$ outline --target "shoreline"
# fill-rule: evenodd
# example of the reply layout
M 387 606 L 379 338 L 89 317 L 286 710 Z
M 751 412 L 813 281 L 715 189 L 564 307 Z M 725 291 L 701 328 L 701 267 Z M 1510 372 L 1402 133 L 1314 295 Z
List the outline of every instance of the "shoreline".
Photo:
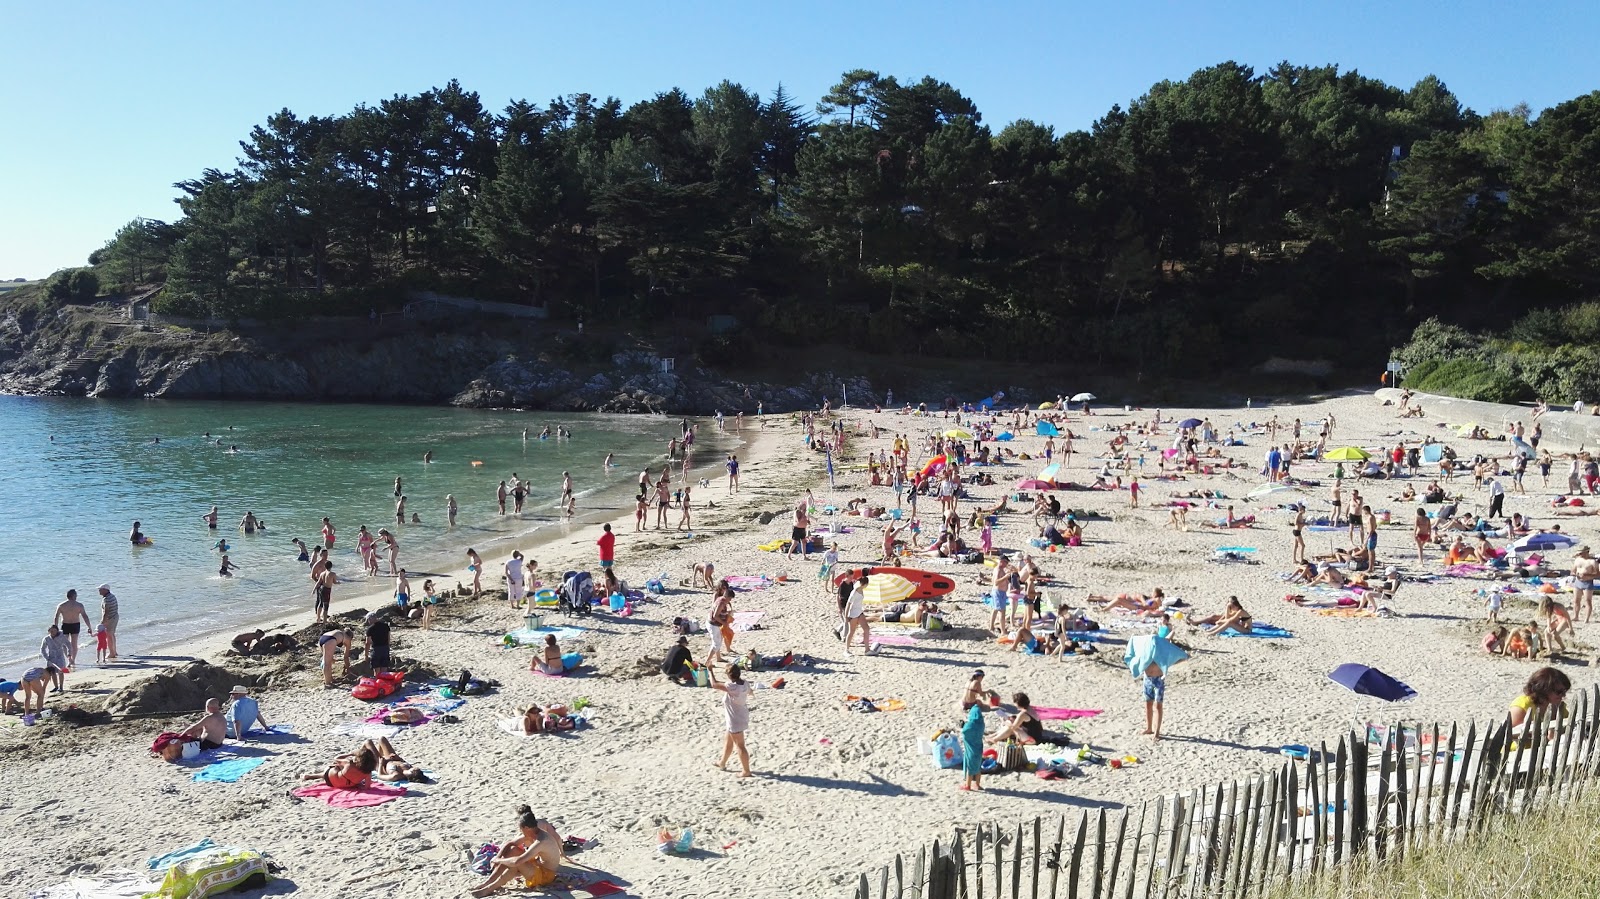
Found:
M 314 613 L 306 607 L 250 617 L 178 639 L 152 643 L 144 653 L 125 655 L 115 664 L 108 666 L 80 666 L 67 675 L 69 684 L 85 690 L 112 691 L 160 670 L 137 663 L 141 657 L 165 658 L 165 667 L 201 661 L 226 668 L 234 635 L 259 628 L 274 632 L 294 633 L 314 624 Z M 445 577 L 469 587 L 472 578 L 466 570 L 465 552 L 468 547 L 478 548 L 489 572 L 500 572 L 513 551 L 522 551 L 526 559 L 534 559 L 534 552 L 561 544 L 568 537 L 573 548 L 582 545 L 585 539 L 574 532 L 591 528 L 595 534 L 607 522 L 619 536 L 619 551 L 622 546 L 623 525 L 631 524 L 634 512 L 629 507 L 610 517 L 601 509 L 579 514 L 569 523 L 556 519 L 515 534 L 494 536 L 490 543 L 461 543 L 455 555 L 461 558 L 458 567 L 432 574 L 421 572 L 411 576 L 414 587 L 420 591 L 422 580 L 432 578 L 440 582 L 441 605 L 492 604 L 487 595 L 503 588 L 503 573 L 484 576 L 482 599 L 454 596 L 454 584 L 445 586 Z M 341 581 L 336 588 L 329 615 L 346 614 L 358 608 L 375 609 L 393 604 L 393 576 L 381 574 L 373 577 L 363 575 L 361 581 Z M 719 459 L 736 448 L 743 466 L 749 453 L 753 462 L 762 461 L 757 453 L 771 448 L 760 445 L 763 433 L 776 434 L 776 430 L 757 427 L 758 436 L 752 438 L 729 431 L 717 436 L 718 448 L 707 452 L 708 460 L 692 468 L 694 482 L 720 467 Z M 351 595 L 341 598 L 339 590 L 349 584 L 358 587 Z M 93 654 L 93 639 L 80 644 L 80 661 L 86 648 Z M 617 486 L 618 496 L 631 492 L 633 488 Z M 481 547 L 499 546 L 500 555 Z M 669 519 L 680 511 L 669 508 Z M 387 588 L 369 589 L 382 582 Z M 270 660 L 281 656 L 255 656 Z M 540 562 L 541 574 L 545 573 L 545 564 Z M 604 488 L 591 496 L 604 495 Z M 309 586 L 305 600 L 310 604 Z M 691 423 L 703 423 L 690 416 Z

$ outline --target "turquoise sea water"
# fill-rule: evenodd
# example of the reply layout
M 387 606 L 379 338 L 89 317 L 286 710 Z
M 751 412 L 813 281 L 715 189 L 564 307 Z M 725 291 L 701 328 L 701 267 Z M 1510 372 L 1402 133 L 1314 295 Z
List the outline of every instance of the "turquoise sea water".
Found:
M 67 588 L 76 588 L 93 615 L 99 612 L 95 586 L 107 581 L 121 600 L 120 649 L 127 653 L 281 611 L 310 610 L 309 585 L 290 538 L 317 542 L 321 516 L 329 516 L 338 532 L 333 561 L 342 578 L 357 577 L 334 591 L 336 599 L 390 587 L 389 578 L 362 580 L 355 542 L 358 525 L 394 528 L 394 478 L 402 477 L 409 512 L 419 512 L 423 522 L 399 528 L 400 564 L 411 572 L 457 570 L 470 544 L 486 556 L 509 551 L 511 540 L 537 528 L 562 527 L 556 508 L 564 469 L 572 472 L 580 515 L 629 507 L 639 471 L 649 465 L 659 474 L 669 439 L 679 432 L 679 418 L 466 410 L 444 407 L 91 400 L 0 396 L 0 664 L 32 656 Z M 495 487 L 514 473 L 535 486 L 520 520 L 496 514 Z M 232 579 L 220 578 L 214 542 L 221 535 L 231 544 L 230 559 L 241 568 Z M 697 464 L 717 463 L 710 424 L 700 429 Z M 269 526 L 266 532 L 244 537 L 236 525 L 251 510 Z M 445 528 L 445 496 L 453 493 L 461 509 L 455 531 Z M 155 545 L 135 549 L 126 538 L 135 518 Z M 571 439 L 537 439 L 545 425 L 569 427 Z M 220 529 L 209 532 L 199 516 L 219 505 Z M 615 453 L 616 468 L 601 470 L 607 452 Z

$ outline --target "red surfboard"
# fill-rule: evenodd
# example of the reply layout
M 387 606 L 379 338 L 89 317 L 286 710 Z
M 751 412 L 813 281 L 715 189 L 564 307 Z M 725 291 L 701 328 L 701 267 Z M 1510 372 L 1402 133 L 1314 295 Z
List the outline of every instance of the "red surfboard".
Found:
M 883 567 L 871 566 L 863 568 L 849 569 L 836 576 L 833 581 L 836 587 L 847 579 L 852 580 L 859 578 L 863 573 L 870 575 L 884 574 L 898 576 L 916 585 L 918 589 L 908 600 L 917 601 L 937 598 L 951 593 L 957 588 L 953 578 L 932 572 L 919 569 L 900 567 Z

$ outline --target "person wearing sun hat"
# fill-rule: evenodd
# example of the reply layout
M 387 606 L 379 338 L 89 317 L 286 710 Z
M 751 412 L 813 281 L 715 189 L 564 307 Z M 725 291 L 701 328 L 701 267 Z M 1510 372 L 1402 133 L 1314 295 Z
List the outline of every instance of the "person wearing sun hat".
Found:
M 271 730 L 261 712 L 257 701 L 249 695 L 249 689 L 242 685 L 235 685 L 230 692 L 231 701 L 225 716 L 228 733 L 236 740 L 241 740 L 258 723 L 263 730 Z

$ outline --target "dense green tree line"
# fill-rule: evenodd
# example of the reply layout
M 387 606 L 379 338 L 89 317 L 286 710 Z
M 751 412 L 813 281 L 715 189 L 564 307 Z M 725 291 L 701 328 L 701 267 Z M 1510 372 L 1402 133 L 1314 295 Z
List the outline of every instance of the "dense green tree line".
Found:
M 1154 87 L 1125 108 L 1114 106 L 1088 130 L 1064 133 L 1025 119 L 993 131 L 958 88 L 932 78 L 905 81 L 866 70 L 847 72 L 812 111 L 780 88 L 766 98 L 727 81 L 693 97 L 676 88 L 630 106 L 581 94 L 493 111 L 458 83 L 327 118 L 281 111 L 250 132 L 236 166 L 182 182 L 178 222 L 134 221 L 97 255 L 125 284 L 166 278 L 161 307 L 180 312 L 273 317 L 360 310 L 401 301 L 408 286 L 550 306 L 557 316 L 653 321 L 732 312 L 758 337 L 802 343 L 826 339 L 869 348 L 1204 373 L 1271 354 L 1322 357 L 1367 365 L 1429 315 L 1475 327 L 1510 320 L 1532 309 L 1600 295 L 1600 92 L 1542 111 L 1470 112 L 1433 76 L 1405 89 L 1332 66 L 1278 65 L 1261 74 L 1230 61 Z

